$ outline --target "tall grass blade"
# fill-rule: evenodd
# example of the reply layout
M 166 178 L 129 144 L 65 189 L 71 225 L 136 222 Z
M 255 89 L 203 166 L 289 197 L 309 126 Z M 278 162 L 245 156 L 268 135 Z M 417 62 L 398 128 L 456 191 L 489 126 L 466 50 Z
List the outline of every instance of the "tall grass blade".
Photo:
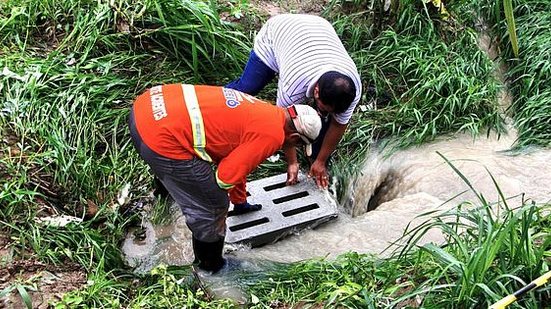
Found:
M 518 57 L 519 55 L 518 39 L 517 37 L 514 13 L 512 2 L 512 0 L 503 0 L 504 11 L 507 23 L 509 38 L 515 56 Z
M 27 309 L 31 309 L 33 308 L 32 304 L 32 300 L 25 287 L 25 286 L 18 284 L 16 284 L 16 288 L 20 296 L 27 308 Z

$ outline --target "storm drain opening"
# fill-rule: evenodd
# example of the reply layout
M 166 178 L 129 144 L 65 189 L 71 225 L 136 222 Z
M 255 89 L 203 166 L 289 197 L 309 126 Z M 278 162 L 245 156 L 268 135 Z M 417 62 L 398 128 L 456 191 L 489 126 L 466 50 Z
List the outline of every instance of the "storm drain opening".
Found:
M 396 189 L 396 185 L 400 183 L 401 177 L 394 171 L 388 171 L 388 173 L 382 180 L 374 190 L 368 202 L 367 208 L 365 212 L 368 212 L 376 209 L 380 205 L 384 203 L 392 200 L 396 198 L 397 194 Z
M 315 204 L 312 204 L 304 206 L 287 211 L 285 211 L 281 214 L 285 217 L 289 217 L 298 214 L 313 210 L 319 208 L 319 205 Z
M 308 196 L 310 194 L 306 191 L 301 191 L 303 192 L 300 192 L 282 197 L 274 199 L 273 198 L 273 202 L 274 204 L 278 204 L 290 201 Z
M 227 216 L 228 218 L 231 217 L 239 215 L 237 214 L 232 210 L 229 210 L 231 211 L 228 211 Z
M 286 181 L 284 182 L 282 182 L 274 184 L 267 186 L 264 187 L 264 190 L 267 192 L 278 189 L 283 188 L 287 186 Z
M 234 226 L 230 226 L 229 229 L 230 231 L 234 232 L 263 224 L 270 222 L 268 221 L 270 220 L 266 217 L 263 217 L 263 218 L 251 221 L 250 221 L 240 224 Z

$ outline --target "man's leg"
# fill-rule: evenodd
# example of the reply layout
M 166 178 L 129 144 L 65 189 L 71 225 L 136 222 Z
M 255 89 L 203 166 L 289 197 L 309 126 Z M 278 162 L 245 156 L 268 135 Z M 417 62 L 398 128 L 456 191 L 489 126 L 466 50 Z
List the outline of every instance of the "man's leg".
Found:
M 155 175 L 154 177 L 153 184 L 154 188 L 153 195 L 158 198 L 161 199 L 165 199 L 169 196 L 169 192 L 168 191 L 159 179 Z
M 194 263 L 198 265 L 201 269 L 215 273 L 223 267 L 225 263 L 223 256 L 224 238 L 219 239 L 218 241 L 212 242 L 207 242 L 201 241 L 193 237 L 192 242 L 193 246 L 193 250 L 195 257 Z
M 199 267 L 208 271 L 216 272 L 224 266 L 223 251 L 226 228 L 226 220 L 229 204 L 229 199 L 226 191 L 218 187 L 211 166 L 208 162 L 195 158 L 191 160 L 173 162 L 172 172 L 159 177 L 179 205 L 186 218 L 186 223 L 192 232 L 194 254 Z
M 251 51 L 249 58 L 241 77 L 229 83 L 224 87 L 234 89 L 255 96 L 275 77 L 276 73 L 260 60 L 260 58 L 256 55 L 254 51 Z
M 162 183 L 173 198 L 179 205 L 186 217 L 186 223 L 192 232 L 193 238 L 194 253 L 200 267 L 206 270 L 216 272 L 225 265 L 222 253 L 226 229 L 225 221 L 229 205 L 229 199 L 226 191 L 218 187 L 213 172 L 209 163 L 196 158 L 189 160 L 175 160 L 164 157 L 156 153 L 144 144 L 136 129 L 132 112 L 131 111 L 129 122 L 131 136 L 138 153 L 151 168 L 154 174 Z
M 142 152 L 150 149 L 145 150 L 143 142 L 137 130 L 134 117 L 133 109 L 131 109 L 129 115 L 128 122 L 130 130 L 130 134 L 135 148 L 142 158 L 143 160 Z M 154 191 L 153 193 L 155 197 L 162 199 L 166 199 L 169 195 L 168 191 L 158 177 L 154 175 L 153 183 Z M 151 150 L 147 152 L 152 152 Z

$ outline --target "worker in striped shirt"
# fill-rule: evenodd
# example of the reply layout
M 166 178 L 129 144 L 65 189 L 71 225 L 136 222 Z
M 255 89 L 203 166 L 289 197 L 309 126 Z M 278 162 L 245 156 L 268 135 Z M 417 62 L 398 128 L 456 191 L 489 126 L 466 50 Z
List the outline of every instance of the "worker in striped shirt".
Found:
M 295 147 L 298 143 L 305 144 L 308 152 L 312 141 L 316 139 L 322 126 L 320 118 L 312 107 L 301 105 L 284 108 L 275 106 L 233 89 L 203 85 L 171 84 L 153 87 L 137 98 L 131 110 L 129 120 L 130 134 L 137 151 L 180 207 L 186 218 L 186 223 L 192 233 L 193 249 L 197 265 L 204 270 L 215 272 L 221 269 L 225 263 L 222 254 L 226 230 L 225 222 L 230 200 L 234 206 L 233 212 L 244 212 L 261 209 L 252 207 L 247 201 L 246 176 L 268 157 L 280 148 Z
M 296 104 L 312 104 L 323 118 L 323 126 L 318 140 L 314 143 L 309 174 L 320 187 L 327 188 L 328 182 L 327 164 L 331 154 L 344 134 L 353 112 L 361 97 L 361 80 L 355 64 L 347 52 L 331 24 L 320 16 L 297 14 L 282 14 L 270 18 L 258 32 L 249 59 L 241 76 L 226 86 L 252 95 L 258 94 L 278 74 L 277 105 L 284 107 Z M 287 175 L 287 184 L 296 184 L 299 169 L 296 151 L 293 147 L 286 154 L 288 164 Z

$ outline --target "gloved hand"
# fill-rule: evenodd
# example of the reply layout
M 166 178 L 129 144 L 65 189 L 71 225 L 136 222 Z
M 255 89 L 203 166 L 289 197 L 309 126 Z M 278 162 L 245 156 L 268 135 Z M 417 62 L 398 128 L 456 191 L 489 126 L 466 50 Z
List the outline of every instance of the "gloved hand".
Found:
M 263 208 L 261 204 L 250 204 L 247 202 L 243 202 L 245 203 L 234 204 L 234 209 L 233 207 L 232 215 L 239 215 L 254 211 L 257 211 Z

